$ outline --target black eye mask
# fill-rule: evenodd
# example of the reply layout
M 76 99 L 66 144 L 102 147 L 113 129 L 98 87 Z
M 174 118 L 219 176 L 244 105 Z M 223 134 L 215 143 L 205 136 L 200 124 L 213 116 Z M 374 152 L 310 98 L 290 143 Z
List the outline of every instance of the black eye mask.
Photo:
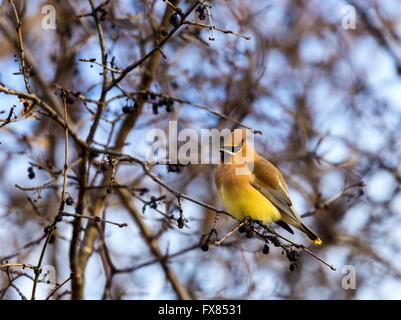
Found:
M 243 143 L 243 141 L 241 141 L 238 145 L 234 146 L 223 146 L 222 149 L 229 152 L 235 153 L 240 151 L 242 147 Z

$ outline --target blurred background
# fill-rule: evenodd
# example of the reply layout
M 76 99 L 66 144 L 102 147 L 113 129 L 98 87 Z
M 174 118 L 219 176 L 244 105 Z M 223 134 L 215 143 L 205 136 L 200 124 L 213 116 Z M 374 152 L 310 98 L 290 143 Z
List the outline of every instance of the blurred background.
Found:
M 37 265 L 45 240 L 44 228 L 53 222 L 60 206 L 63 178 L 65 131 L 48 109 L 64 120 L 62 93 L 68 95 L 69 139 L 67 191 L 75 203 L 65 207 L 65 211 L 129 224 L 126 228 L 93 220 L 65 217 L 59 223 L 45 252 L 43 264 L 54 266 L 58 283 L 68 280 L 50 299 L 401 299 L 401 77 L 401 6 L 398 0 L 340 1 L 336 0 L 206 1 L 119 0 L 111 1 L 14 1 L 17 15 L 21 21 L 26 68 L 22 70 L 15 12 L 9 2 L 2 0 L 0 4 L 0 265 L 11 263 Z M 236 225 L 235 220 L 182 198 L 183 219 L 187 221 L 182 229 L 178 199 L 146 174 L 141 165 L 120 161 L 101 153 L 90 153 L 72 137 L 72 133 L 99 149 L 122 152 L 145 161 L 152 142 L 148 137 L 149 130 L 159 128 L 166 131 L 172 120 L 177 121 L 179 129 L 235 128 L 242 124 L 263 132 L 254 136 L 257 150 L 282 170 L 297 210 L 323 241 L 323 246 L 316 247 L 298 232 L 293 236 L 281 229 L 280 234 L 306 246 L 317 255 L 336 267 L 336 272 L 301 250 L 297 270 L 289 271 L 289 262 L 282 250 L 271 245 L 269 254 L 263 254 L 264 241 L 237 233 L 217 248 L 211 240 L 208 252 L 199 248 L 200 238 L 216 227 L 219 239 Z M 184 166 L 153 166 L 151 172 L 176 190 L 218 208 L 223 208 L 217 197 L 214 182 L 215 164 L 192 164 Z M 0 299 L 30 298 L 35 275 L 30 268 L 12 267 L 0 269 Z M 53 5 L 56 14 L 55 29 L 44 29 L 43 21 L 51 11 L 41 11 L 45 5 Z M 356 278 L 355 289 L 344 289 L 341 283 L 348 269 L 352 265 Z M 39 281 L 36 299 L 46 298 L 52 290 Z M 29 92 L 23 78 L 26 73 L 35 101 L 19 94 Z M 190 14 L 184 19 L 173 10 L 175 6 Z M 141 61 L 131 72 L 121 72 L 136 61 Z M 164 46 L 147 57 L 158 42 Z

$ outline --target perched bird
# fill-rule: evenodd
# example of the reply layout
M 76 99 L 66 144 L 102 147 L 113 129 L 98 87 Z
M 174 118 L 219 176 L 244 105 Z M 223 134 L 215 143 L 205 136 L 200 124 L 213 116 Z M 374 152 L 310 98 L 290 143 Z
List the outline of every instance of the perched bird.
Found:
M 289 225 L 293 226 L 303 232 L 317 245 L 321 245 L 322 241 L 303 221 L 301 217 L 296 212 L 291 200 L 287 185 L 280 171 L 270 162 L 258 154 L 250 143 L 246 141 L 252 131 L 245 129 L 235 129 L 225 142 L 220 151 L 221 152 L 222 160 L 217 169 L 215 177 L 215 181 L 218 193 L 226 210 L 234 216 L 237 220 L 242 220 L 248 217 L 254 220 L 258 220 L 264 223 L 274 222 L 293 234 L 293 232 Z

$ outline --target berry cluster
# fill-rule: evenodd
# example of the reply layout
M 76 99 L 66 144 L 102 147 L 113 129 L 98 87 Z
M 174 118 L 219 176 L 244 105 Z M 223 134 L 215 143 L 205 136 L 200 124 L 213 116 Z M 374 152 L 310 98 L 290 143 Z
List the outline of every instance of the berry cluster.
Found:
M 247 224 L 243 225 L 237 230 L 241 233 L 246 233 L 247 238 L 252 238 L 253 236 L 253 230 L 252 226 L 248 225 L 250 224 Z
M 167 112 L 172 112 L 174 109 L 173 104 L 174 106 L 174 100 L 170 98 L 166 98 L 162 97 L 160 99 L 152 104 L 152 108 L 153 114 L 157 115 L 159 112 L 159 108 L 165 106 L 166 113 Z
M 196 10 L 196 11 L 198 14 L 199 19 L 201 20 L 205 20 L 206 18 L 207 10 L 205 5 L 199 5 Z
M 298 252 L 294 250 L 291 250 L 287 252 L 287 257 L 290 262 L 291 262 L 290 265 L 289 269 L 290 271 L 294 271 L 297 266 L 297 262 L 299 259 L 299 254 Z
M 152 93 L 142 93 L 138 95 L 138 98 L 142 98 L 145 101 L 152 105 L 152 110 L 155 115 L 159 114 L 159 108 L 165 107 L 166 112 L 172 112 L 174 109 L 174 101 L 172 98 L 164 97 L 159 97 Z M 133 99 L 133 103 L 132 105 L 126 104 L 122 109 L 123 113 L 130 114 L 136 113 L 138 110 L 138 105 Z
M 133 100 L 133 104 L 132 106 L 128 105 L 124 106 L 122 109 L 123 113 L 130 114 L 136 113 L 138 110 L 138 106 L 136 102 L 134 101 Z

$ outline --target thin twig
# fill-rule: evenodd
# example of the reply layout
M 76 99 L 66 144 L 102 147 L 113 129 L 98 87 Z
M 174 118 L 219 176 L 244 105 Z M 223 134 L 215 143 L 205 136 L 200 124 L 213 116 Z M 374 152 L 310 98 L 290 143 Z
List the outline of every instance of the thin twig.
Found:
M 47 249 L 50 238 L 52 235 L 54 231 L 54 227 L 52 225 L 50 233 L 48 232 L 43 248 L 42 248 L 38 263 L 34 270 L 35 272 L 35 276 L 32 291 L 31 300 L 35 300 L 36 298 L 36 291 L 39 278 L 41 272 L 41 268 L 46 250 Z
M 220 246 L 224 241 L 232 235 L 244 225 L 248 223 L 248 220 L 244 220 L 229 232 L 223 236 L 220 240 L 216 240 L 215 243 L 216 246 Z
M 68 140 L 69 134 L 68 125 L 67 106 L 66 97 L 66 93 L 64 93 L 63 96 L 64 112 L 65 132 L 65 148 L 64 161 L 63 182 L 62 198 L 62 202 L 65 202 L 66 198 L 66 187 L 67 183 L 68 159 Z
M 2 269 L 6 269 L 12 267 L 18 267 L 27 268 L 35 270 L 36 268 L 36 266 L 29 264 L 13 263 L 5 263 L 7 264 L 0 265 L 1 270 Z
M 21 67 L 24 78 L 25 86 L 28 92 L 32 94 L 32 90 L 29 83 L 29 77 L 25 59 L 25 53 L 22 35 L 22 27 L 21 29 L 22 24 L 20 20 L 19 15 L 13 0 L 8 0 L 13 9 L 17 25 L 16 29 L 18 38 L 18 42 L 21 58 Z
M 75 213 L 61 212 L 60 214 L 63 216 L 67 216 L 92 220 L 96 222 L 100 222 L 112 224 L 117 226 L 121 228 L 124 227 L 128 226 L 128 224 L 126 223 L 118 223 L 108 220 L 101 218 L 97 216 L 89 216 Z
M 40 185 L 33 187 L 24 187 L 17 184 L 15 184 L 15 187 L 21 190 L 26 191 L 34 191 L 43 189 L 47 187 L 57 180 L 55 178 L 51 178 Z
M 238 37 L 248 40 L 252 39 L 251 38 L 251 37 L 236 33 L 230 30 L 226 30 L 215 26 L 212 26 L 213 29 L 221 32 L 227 34 L 231 34 Z M 191 25 L 203 28 L 207 28 L 211 29 L 211 27 L 209 25 L 193 21 L 185 21 L 182 23 L 189 25 Z

